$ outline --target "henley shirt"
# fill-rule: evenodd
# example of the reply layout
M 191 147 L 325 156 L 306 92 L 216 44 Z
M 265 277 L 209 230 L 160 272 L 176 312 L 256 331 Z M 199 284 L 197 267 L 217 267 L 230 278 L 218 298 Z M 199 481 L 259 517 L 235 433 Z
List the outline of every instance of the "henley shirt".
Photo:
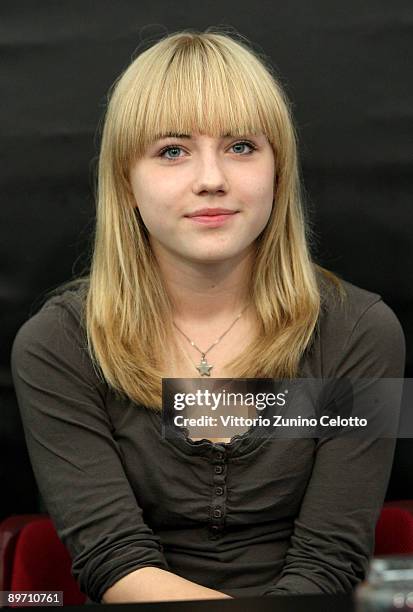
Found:
M 90 603 L 99 602 L 107 589 L 127 574 L 147 565 L 162 568 L 189 580 L 235 597 L 286 594 L 350 592 L 364 577 L 374 548 L 374 531 L 387 489 L 395 446 L 395 438 L 272 439 L 253 435 L 254 429 L 225 443 L 213 443 L 207 439 L 193 441 L 185 435 L 163 438 L 161 413 L 115 394 L 111 387 L 97 376 L 88 353 L 80 297 L 75 289 L 50 298 L 18 331 L 12 347 L 12 373 L 30 459 L 43 501 L 60 537 L 72 558 L 72 573 Z M 347 296 L 344 306 L 335 298 L 329 282 L 318 275 L 323 306 L 311 346 L 302 356 L 299 376 L 318 378 L 400 378 L 404 376 L 405 338 L 397 317 L 378 295 L 342 280 Z

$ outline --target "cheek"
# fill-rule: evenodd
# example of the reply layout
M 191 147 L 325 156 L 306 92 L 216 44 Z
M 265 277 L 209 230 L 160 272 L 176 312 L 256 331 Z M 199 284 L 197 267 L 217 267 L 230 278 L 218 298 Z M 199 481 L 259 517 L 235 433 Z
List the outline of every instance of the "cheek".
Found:
M 254 228 L 260 231 L 265 228 L 271 216 L 273 204 L 274 191 L 272 185 L 268 185 L 264 188 L 260 187 L 259 193 L 256 192 L 254 196 L 250 200 L 252 204 L 252 214 L 254 221 Z
M 272 210 L 273 204 L 272 205 L 272 200 L 267 199 L 260 209 L 258 224 L 261 228 L 262 229 L 266 226 L 270 218 Z
M 275 170 L 273 159 L 268 159 L 256 166 L 252 166 L 245 171 L 240 177 L 240 184 L 247 200 L 251 202 L 255 202 L 260 204 L 260 207 L 266 207 L 267 205 L 271 205 L 274 196 Z
M 146 185 L 144 181 L 139 182 L 131 183 L 134 200 L 134 205 L 138 208 L 145 225 L 151 224 L 157 221 L 161 222 L 163 218 L 163 214 L 165 210 L 165 200 L 162 193 L 159 189 L 154 190 L 154 185 Z
M 248 201 L 249 201 L 251 207 L 259 217 L 265 217 L 270 215 L 273 207 L 274 190 L 274 186 L 271 180 L 269 178 L 268 181 L 264 180 L 249 187 Z
M 146 202 L 139 205 L 139 209 L 140 215 L 147 229 L 151 234 L 155 235 L 159 235 L 165 233 L 167 228 L 165 223 L 166 215 L 160 210 L 151 202 Z
M 160 193 L 156 193 L 156 197 L 150 197 L 147 192 L 144 199 L 143 196 L 138 202 L 138 209 L 143 222 L 147 230 L 152 236 L 163 240 L 172 234 L 173 230 L 171 223 L 172 216 L 168 213 L 167 207 Z

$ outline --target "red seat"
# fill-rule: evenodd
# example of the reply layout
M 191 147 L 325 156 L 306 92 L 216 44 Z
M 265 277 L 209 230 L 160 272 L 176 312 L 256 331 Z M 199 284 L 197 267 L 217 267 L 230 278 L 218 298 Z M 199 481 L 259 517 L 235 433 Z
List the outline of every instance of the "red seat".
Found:
M 2 581 L 0 585 L 0 590 L 27 591 L 63 591 L 63 605 L 80 605 L 85 603 L 86 595 L 80 591 L 77 583 L 71 573 L 71 559 L 67 550 L 59 538 L 51 519 L 46 515 L 23 515 L 10 517 L 0 524 L 0 577 Z
M 32 520 L 35 520 L 45 515 L 35 514 L 37 515 L 15 515 L 7 518 L 0 522 L 0 591 L 5 590 L 10 590 L 14 553 L 18 536 L 23 526 Z
M 376 528 L 375 556 L 390 555 L 413 554 L 413 502 L 409 500 L 404 500 L 400 502 L 392 502 L 386 503 L 381 512 Z

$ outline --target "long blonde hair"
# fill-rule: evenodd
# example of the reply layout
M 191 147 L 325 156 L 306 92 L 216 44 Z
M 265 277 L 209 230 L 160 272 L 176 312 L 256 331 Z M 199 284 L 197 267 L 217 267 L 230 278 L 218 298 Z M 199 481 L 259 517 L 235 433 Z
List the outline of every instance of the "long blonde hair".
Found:
M 94 245 L 89 274 L 75 282 L 84 298 L 84 320 L 90 356 L 99 373 L 114 390 L 138 403 L 157 410 L 161 410 L 161 366 L 165 348 L 173 343 L 172 305 L 148 240 L 148 234 L 133 200 L 129 178 L 131 163 L 142 156 L 147 148 L 160 134 L 201 132 L 216 137 L 228 132 L 236 137 L 251 133 L 264 133 L 273 149 L 275 161 L 274 205 L 268 224 L 256 240 L 255 259 L 250 290 L 261 332 L 240 356 L 225 366 L 236 377 L 291 378 L 299 375 L 299 362 L 315 333 L 321 305 L 318 275 L 323 275 L 342 292 L 340 280 L 332 273 L 313 263 L 309 254 L 310 230 L 303 211 L 297 160 L 296 139 L 289 103 L 269 63 L 262 54 L 253 50 L 244 38 L 210 28 L 203 33 L 189 30 L 168 35 L 136 57 L 111 87 L 103 129 L 98 169 L 97 212 Z

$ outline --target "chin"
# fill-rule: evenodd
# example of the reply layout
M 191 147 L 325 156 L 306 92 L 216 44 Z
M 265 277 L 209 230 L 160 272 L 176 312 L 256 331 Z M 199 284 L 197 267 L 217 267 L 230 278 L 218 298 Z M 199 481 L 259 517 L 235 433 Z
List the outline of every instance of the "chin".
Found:
M 213 264 L 215 263 L 219 263 L 235 258 L 241 257 L 242 252 L 236 251 L 227 252 L 211 253 L 200 254 L 192 257 L 193 261 L 200 263 L 205 263 L 205 264 L 209 263 Z

